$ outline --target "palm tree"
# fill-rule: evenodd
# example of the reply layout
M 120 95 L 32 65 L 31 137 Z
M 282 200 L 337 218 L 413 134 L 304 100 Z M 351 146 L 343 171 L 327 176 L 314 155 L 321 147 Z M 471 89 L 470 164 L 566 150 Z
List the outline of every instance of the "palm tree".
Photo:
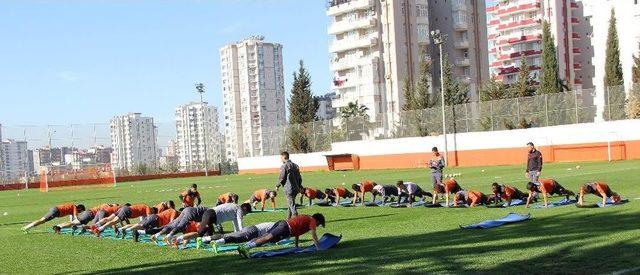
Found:
M 354 102 L 349 102 L 347 106 L 340 109 L 341 117 L 344 119 L 346 119 L 354 117 L 362 117 L 366 119 L 370 118 L 366 112 L 370 109 L 364 105 L 359 105 L 357 100 Z

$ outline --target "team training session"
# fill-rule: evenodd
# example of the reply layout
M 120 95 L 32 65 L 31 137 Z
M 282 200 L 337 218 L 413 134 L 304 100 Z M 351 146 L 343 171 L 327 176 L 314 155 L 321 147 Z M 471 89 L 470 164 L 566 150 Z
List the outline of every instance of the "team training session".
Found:
M 171 0 L 68 1 L 8 0 L 0 3 L 0 164 L 0 274 L 596 274 L 640 274 L 640 28 L 640 4 L 632 0 Z

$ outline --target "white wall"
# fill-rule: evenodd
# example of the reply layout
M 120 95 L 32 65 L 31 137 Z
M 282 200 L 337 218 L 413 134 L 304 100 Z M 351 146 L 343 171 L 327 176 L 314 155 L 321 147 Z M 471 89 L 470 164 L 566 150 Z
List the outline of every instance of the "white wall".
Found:
M 640 140 L 640 120 L 621 120 L 621 121 L 589 123 L 537 128 L 487 132 L 478 132 L 457 134 L 454 139 L 454 135 L 448 135 L 448 145 L 450 151 L 456 150 L 461 151 L 470 150 L 526 147 L 526 143 L 531 141 L 538 146 L 580 144 L 613 141 L 621 141 Z M 364 141 L 357 141 L 332 143 L 332 152 L 320 152 L 308 154 L 301 154 L 291 155 L 291 159 L 301 167 L 319 166 L 327 165 L 324 155 L 331 154 L 351 153 L 361 156 L 374 156 L 409 153 L 423 153 L 430 152 L 432 147 L 437 146 L 441 151 L 445 150 L 442 136 L 431 136 L 429 137 L 420 137 Z M 279 156 L 266 156 L 262 157 L 244 158 L 238 159 L 239 171 L 257 169 L 274 169 L 280 166 Z

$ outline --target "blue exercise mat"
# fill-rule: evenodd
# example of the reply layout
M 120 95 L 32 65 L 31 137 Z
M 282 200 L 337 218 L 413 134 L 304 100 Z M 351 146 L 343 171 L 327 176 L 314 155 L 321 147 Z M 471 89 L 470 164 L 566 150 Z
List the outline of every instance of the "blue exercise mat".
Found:
M 264 258 L 294 254 L 309 253 L 318 251 L 313 244 L 305 248 L 291 248 L 276 250 L 256 252 L 251 254 L 250 258 Z M 340 241 L 343 235 L 337 236 L 332 234 L 326 233 L 318 240 L 321 250 L 326 250 L 335 247 Z
M 561 200 L 556 202 L 552 202 L 548 204 L 548 208 L 552 208 L 555 207 L 569 205 L 574 204 L 578 201 L 574 200 L 568 199 L 565 198 Z M 537 204 L 532 206 L 532 208 L 538 209 L 545 208 L 544 204 L 543 203 L 541 204 Z
M 514 206 L 525 205 L 526 203 L 526 201 L 518 199 L 515 199 L 511 201 L 511 205 L 509 206 Z M 504 202 L 502 205 L 505 207 L 509 207 L 508 204 L 508 202 Z
M 510 213 L 503 218 L 496 220 L 489 220 L 485 221 L 475 224 L 464 226 L 459 226 L 463 229 L 484 229 L 497 227 L 508 223 L 512 223 L 524 221 L 530 219 L 530 214 L 524 215 L 514 213 Z
M 611 206 L 624 204 L 629 202 L 629 200 L 621 200 L 620 202 L 616 203 L 611 199 L 609 199 L 611 198 L 607 199 L 606 204 L 603 206 L 606 207 Z M 598 202 L 597 204 L 599 207 L 603 207 L 602 202 Z
M 393 208 L 405 208 L 407 207 L 407 203 L 392 203 L 388 205 Z M 416 201 L 418 202 L 413 202 L 412 205 L 413 207 L 422 206 L 426 203 L 422 201 Z

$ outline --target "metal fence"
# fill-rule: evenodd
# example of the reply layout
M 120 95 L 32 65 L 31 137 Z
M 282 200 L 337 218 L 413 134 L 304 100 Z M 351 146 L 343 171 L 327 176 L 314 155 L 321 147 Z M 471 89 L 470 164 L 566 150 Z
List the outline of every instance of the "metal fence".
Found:
M 477 102 L 445 107 L 445 114 L 447 133 L 456 133 L 503 130 L 593 122 L 599 114 L 606 120 L 625 119 L 625 90 L 621 87 L 613 87 L 605 91 L 606 104 L 599 111 L 594 103 L 594 90 L 588 90 L 491 101 Z M 1 136 L 3 140 L 26 141 L 27 146 L 0 146 L 0 164 L 0 180 L 2 184 L 18 182 L 22 183 L 37 181 L 41 164 L 48 165 L 56 162 L 60 165 L 94 165 L 110 163 L 110 154 L 98 150 L 112 147 L 109 123 L 92 123 L 90 124 L 1 126 Z M 258 155 L 275 155 L 284 150 L 295 151 L 300 147 L 308 148 L 308 152 L 329 151 L 333 142 L 441 135 L 442 131 L 442 111 L 440 106 L 428 109 L 403 112 L 387 124 L 383 115 L 379 114 L 373 119 L 360 117 L 338 118 L 299 125 L 286 125 L 264 128 L 260 139 L 262 150 Z M 182 168 L 177 162 L 177 148 L 171 144 L 177 137 L 175 122 L 155 123 L 154 142 L 135 145 L 153 154 L 153 161 L 143 169 L 131 169 L 124 171 L 116 171 L 118 175 L 128 175 L 172 173 L 178 170 L 190 172 L 204 170 L 204 165 L 192 165 Z M 233 172 L 238 168 L 228 163 L 210 163 L 208 167 Z M 209 149 L 226 147 L 221 140 L 218 146 L 207 145 Z M 46 147 L 58 149 L 48 151 L 42 149 Z M 294 137 L 303 135 L 304 139 Z M 297 144 L 302 140 L 305 144 Z

